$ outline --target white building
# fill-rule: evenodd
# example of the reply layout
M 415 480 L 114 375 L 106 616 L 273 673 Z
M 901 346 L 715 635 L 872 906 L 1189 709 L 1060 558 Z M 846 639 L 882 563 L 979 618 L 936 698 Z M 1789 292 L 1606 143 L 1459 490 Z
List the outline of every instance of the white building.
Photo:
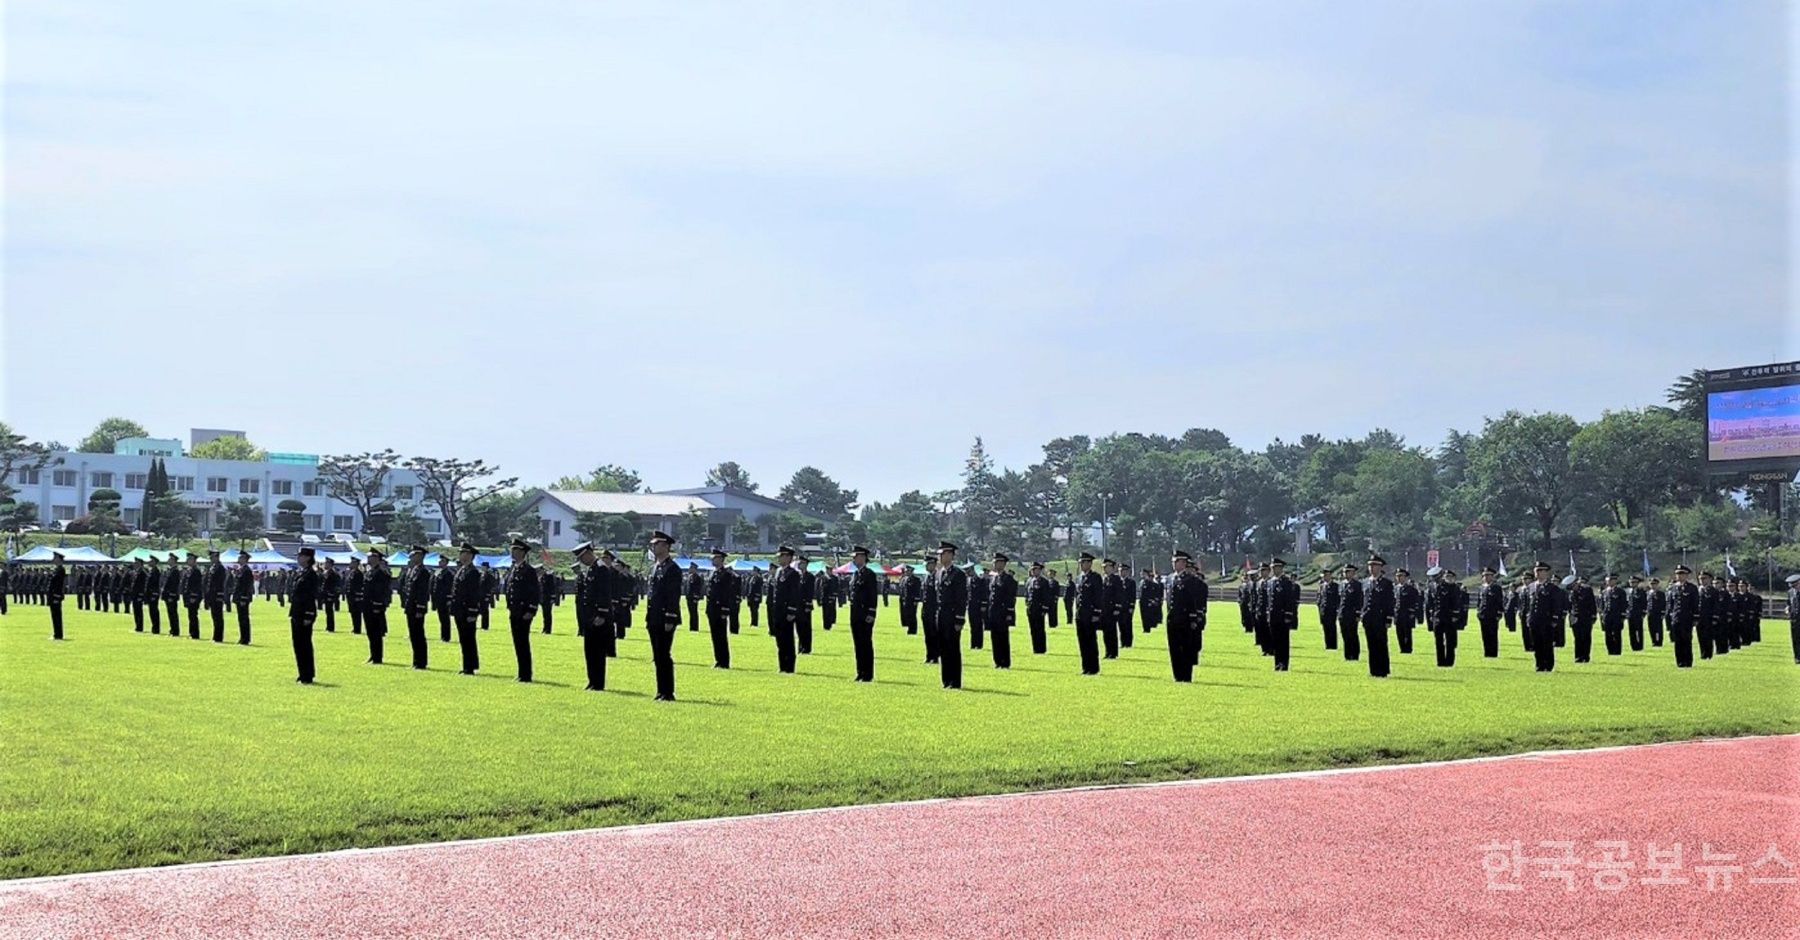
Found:
M 635 514 L 640 533 L 658 529 L 674 532 L 680 518 L 696 510 L 708 514 L 708 531 L 705 542 L 733 551 L 768 551 L 778 539 L 770 516 L 782 512 L 793 512 L 815 520 L 822 529 L 827 521 L 805 508 L 734 487 L 712 486 L 647 493 L 612 493 L 566 490 L 533 490 L 524 506 L 524 512 L 536 511 L 542 523 L 541 541 L 551 549 L 568 549 L 584 540 L 575 530 L 576 515 L 588 512 L 609 515 Z M 757 527 L 758 536 L 754 543 L 740 543 L 736 531 L 738 521 L 746 519 Z M 699 546 L 684 546 L 684 550 L 694 550 Z
M 216 530 L 225 505 L 246 498 L 255 500 L 263 514 L 265 528 L 273 530 L 279 502 L 291 499 L 303 503 L 303 531 L 317 535 L 332 532 L 361 533 L 364 520 L 354 507 L 331 497 L 318 472 L 317 455 L 271 453 L 265 461 L 200 460 L 180 453 L 179 441 L 135 438 L 120 440 L 112 454 L 57 451 L 42 470 L 15 470 L 13 482 L 17 501 L 34 501 L 39 509 L 39 524 L 49 529 L 87 514 L 90 494 L 99 489 L 115 489 L 121 496 L 121 520 L 133 529 L 141 524 L 145 485 L 153 460 L 162 459 L 172 490 L 190 506 L 200 532 Z M 410 507 L 421 517 L 426 531 L 436 537 L 445 532 L 441 511 L 426 499 L 416 473 L 395 468 L 384 481 L 382 495 L 399 507 Z

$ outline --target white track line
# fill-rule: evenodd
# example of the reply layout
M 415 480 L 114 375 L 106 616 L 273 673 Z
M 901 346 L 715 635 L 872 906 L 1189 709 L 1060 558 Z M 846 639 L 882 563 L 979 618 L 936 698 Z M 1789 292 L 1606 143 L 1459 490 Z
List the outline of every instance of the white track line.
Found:
M 1728 745 L 1740 742 L 1800 738 L 1800 734 L 1775 734 L 1717 738 L 1703 738 L 1649 743 L 1524 752 L 1424 762 L 1380 764 L 1232 776 L 1115 784 L 1095 784 L 1043 790 L 822 807 L 752 814 L 476 838 L 440 842 L 352 848 L 282 856 L 268 856 L 35 877 L 0 882 L 0 897 L 15 889 L 147 873 L 173 873 L 192 870 L 415 851 L 429 851 L 495 843 L 580 837 L 600 833 L 656 831 L 693 827 L 730 825 L 750 821 L 829 813 L 840 813 L 956 802 L 1017 800 L 1052 795 L 1103 791 L 1190 787 L 1275 780 L 1315 778 L 1522 760 L 1540 761 L 1629 750 L 1705 745 Z

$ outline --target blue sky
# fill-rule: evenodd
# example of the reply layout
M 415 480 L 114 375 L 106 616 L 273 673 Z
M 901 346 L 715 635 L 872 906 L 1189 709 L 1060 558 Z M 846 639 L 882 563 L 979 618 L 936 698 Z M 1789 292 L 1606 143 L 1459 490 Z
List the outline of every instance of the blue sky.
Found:
M 329 452 L 374 448 L 487 458 L 532 484 L 606 461 L 638 468 L 657 487 L 695 485 L 714 462 L 737 459 L 769 490 L 810 462 L 874 499 L 950 485 L 975 434 L 1007 465 L 1029 464 L 1051 436 L 1218 426 L 1243 445 L 1388 426 L 1423 444 L 1513 406 L 1577 414 L 1652 402 L 1678 372 L 1800 356 L 1800 320 L 1791 307 L 1788 19 L 1778 3 L 459 3 L 163 3 L 14 0 L 6 21 L 6 273 L 0 414 L 31 436 L 74 441 L 106 414 L 127 414 L 172 437 L 192 426 L 241 427 L 271 449 Z

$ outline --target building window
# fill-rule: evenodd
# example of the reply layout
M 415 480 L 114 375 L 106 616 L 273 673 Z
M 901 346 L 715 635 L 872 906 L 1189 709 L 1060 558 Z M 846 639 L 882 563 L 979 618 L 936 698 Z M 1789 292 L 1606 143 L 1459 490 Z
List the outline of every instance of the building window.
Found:
M 303 525 L 305 529 L 313 531 L 318 531 L 322 529 L 322 518 L 320 514 L 305 514 L 303 517 Z
M 221 477 L 209 477 L 207 480 L 207 492 L 216 493 L 227 493 L 229 482 L 227 478 Z
M 125 476 L 125 488 L 133 490 L 144 490 L 147 485 L 147 473 L 127 473 Z
M 90 474 L 90 482 L 92 487 L 97 488 L 113 488 L 114 473 L 110 472 L 103 472 L 94 472 Z
M 427 532 L 434 534 L 442 532 L 442 520 L 437 518 L 422 519 L 423 527 Z
M 316 480 L 311 480 L 303 482 L 303 495 L 310 497 L 316 497 L 322 495 L 322 486 L 320 481 Z
M 76 507 L 67 505 L 52 505 L 52 517 L 53 521 L 69 521 L 76 518 Z
M 77 486 L 78 478 L 78 473 L 73 470 L 55 470 L 53 473 L 53 485 L 59 487 L 73 487 Z
M 260 491 L 260 480 L 253 478 L 241 478 L 239 481 L 239 490 L 240 494 L 258 494 Z
M 174 491 L 187 492 L 192 492 L 195 488 L 195 478 L 191 476 L 181 476 L 171 478 L 172 488 Z
M 271 494 L 278 496 L 290 496 L 293 492 L 293 481 L 289 480 L 271 480 Z
M 133 508 L 125 508 L 121 510 L 121 515 L 123 523 L 135 529 L 141 524 L 141 510 Z
M 36 485 L 40 483 L 41 477 L 40 469 L 30 469 L 22 468 L 17 470 L 15 475 L 19 485 Z
M 334 519 L 333 526 L 335 531 L 348 531 L 352 529 L 354 525 L 354 520 L 352 516 L 348 515 L 334 515 Z
M 395 485 L 393 488 L 393 495 L 395 499 L 410 500 L 415 499 L 413 485 Z

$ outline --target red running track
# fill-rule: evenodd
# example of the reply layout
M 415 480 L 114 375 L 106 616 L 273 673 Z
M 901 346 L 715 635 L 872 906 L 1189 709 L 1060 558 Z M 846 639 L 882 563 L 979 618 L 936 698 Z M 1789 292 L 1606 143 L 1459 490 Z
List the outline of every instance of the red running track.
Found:
M 933 801 L 0 883 L 0 933 L 10 937 L 91 937 L 1032 936 L 1467 936 L 1794 937 L 1800 934 L 1800 886 L 1770 880 L 1800 878 L 1800 735 L 1528 755 L 1451 763 Z M 1540 842 L 1573 842 L 1570 886 L 1539 859 L 1563 853 Z M 1629 871 L 1604 870 L 1604 841 L 1621 842 Z M 1651 841 L 1663 852 L 1681 844 L 1680 864 L 1646 868 Z M 1509 845 L 1516 839 L 1525 858 L 1515 870 Z M 1791 868 L 1766 857 L 1771 845 Z

